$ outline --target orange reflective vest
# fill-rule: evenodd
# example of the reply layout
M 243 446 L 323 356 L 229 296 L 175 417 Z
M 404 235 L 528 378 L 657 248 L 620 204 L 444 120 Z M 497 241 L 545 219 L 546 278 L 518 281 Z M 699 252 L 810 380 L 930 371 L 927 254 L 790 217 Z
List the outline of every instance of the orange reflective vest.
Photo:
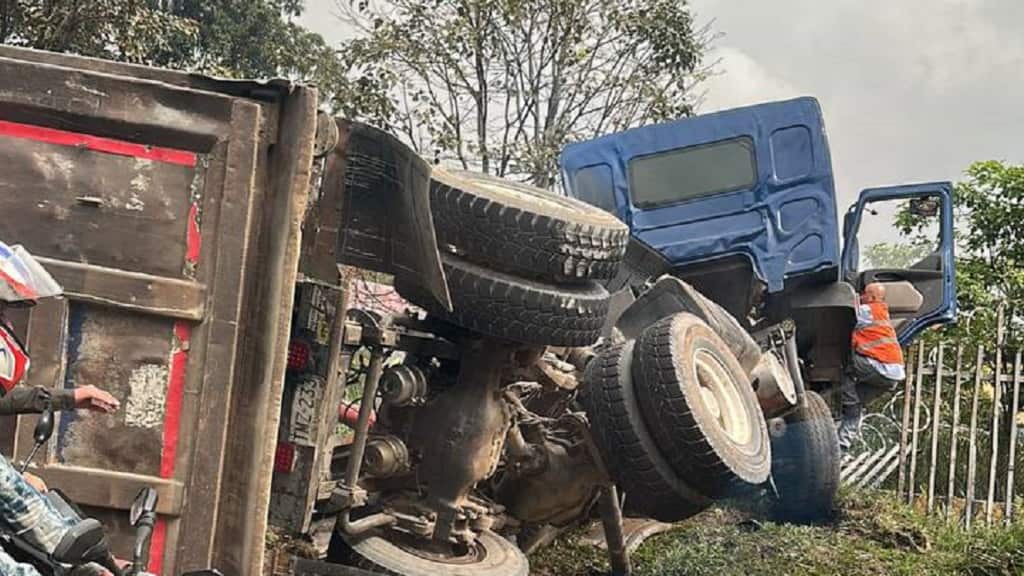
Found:
M 852 338 L 852 344 L 856 352 L 885 364 L 903 364 L 904 360 L 901 348 L 898 341 L 896 333 L 891 323 L 887 305 L 880 302 L 867 304 L 871 312 L 872 322 L 868 325 L 855 329 Z

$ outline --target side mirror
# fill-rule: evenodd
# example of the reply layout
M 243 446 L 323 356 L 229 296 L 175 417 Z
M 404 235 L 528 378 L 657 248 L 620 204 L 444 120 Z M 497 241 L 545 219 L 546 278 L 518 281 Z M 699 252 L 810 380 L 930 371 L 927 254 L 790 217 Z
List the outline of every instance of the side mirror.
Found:
M 52 406 L 48 404 L 40 416 L 34 429 L 33 437 L 36 444 L 43 444 L 49 440 L 53 433 L 54 429 L 54 412 Z
M 135 499 L 131 507 L 130 514 L 130 523 L 133 527 L 138 525 L 141 519 L 147 516 L 151 516 L 156 510 L 158 499 L 157 491 L 149 486 L 141 490 Z
M 34 445 L 28 456 L 21 465 L 19 472 L 24 474 L 30 464 L 40 448 L 50 439 L 54 430 L 54 412 L 51 404 L 48 402 L 40 416 L 33 432 Z
M 910 213 L 915 216 L 927 218 L 935 217 L 939 213 L 940 205 L 939 201 L 930 197 L 911 198 L 909 207 Z

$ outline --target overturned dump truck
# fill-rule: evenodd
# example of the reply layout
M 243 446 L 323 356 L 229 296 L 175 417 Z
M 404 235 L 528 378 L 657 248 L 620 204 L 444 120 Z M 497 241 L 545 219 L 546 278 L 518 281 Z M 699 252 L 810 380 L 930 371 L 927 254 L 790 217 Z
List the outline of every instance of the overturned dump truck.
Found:
M 359 569 L 403 575 L 526 575 L 528 554 L 563 529 L 600 515 L 615 568 L 626 570 L 621 513 L 678 521 L 701 511 L 717 499 L 763 489 L 773 473 L 770 419 L 796 424 L 815 414 L 826 445 L 834 440 L 834 425 L 803 383 L 790 325 L 751 337 L 746 323 L 666 269 L 641 248 L 622 219 L 582 201 L 494 178 L 431 166 L 395 139 L 374 128 L 317 114 L 316 90 L 283 82 L 228 81 L 84 58 L 2 47 L 0 62 L 0 148 L 6 170 L 0 178 L 0 237 L 38 254 L 67 291 L 67 300 L 42 305 L 19 322 L 34 356 L 33 383 L 52 387 L 103 386 L 123 400 L 123 412 L 97 420 L 65 413 L 37 473 L 114 529 L 116 553 L 132 541 L 117 519 L 142 485 L 160 491 L 160 518 L 153 541 L 154 572 L 168 574 L 214 565 L 230 575 L 351 573 Z M 354 285 L 383 274 L 411 307 L 356 305 Z M 32 417 L 23 417 L 0 434 L 6 453 L 19 459 L 31 444 Z M 264 562 L 267 528 L 305 558 Z M 627 258 L 630 297 L 614 301 L 610 293 Z M 828 474 L 833 461 L 812 459 L 810 470 Z M 393 299 L 390 294 L 369 293 L 380 304 Z
M 308 221 L 338 226 L 336 260 L 343 265 L 394 275 L 394 288 L 417 309 L 379 313 L 347 305 L 342 287 L 336 291 L 333 317 L 306 312 L 300 292 L 293 328 L 294 363 L 285 395 L 271 522 L 308 535 L 319 555 L 338 562 L 393 574 L 527 574 L 527 555 L 559 531 L 601 515 L 615 571 L 625 572 L 620 513 L 673 521 L 696 515 L 717 500 L 769 491 L 777 518 L 812 522 L 830 513 L 839 478 L 836 430 L 830 404 L 849 356 L 857 289 L 869 282 L 887 282 L 904 344 L 926 326 L 951 320 L 955 311 L 951 235 L 951 198 L 948 182 L 867 191 L 846 218 L 847 247 L 840 262 L 831 166 L 817 102 L 803 99 L 720 113 L 683 124 L 642 129 L 569 148 L 563 156 L 570 198 L 492 177 L 429 166 L 393 138 L 372 128 L 341 122 L 339 144 L 327 158 L 318 210 L 334 211 Z M 911 208 L 938 220 L 938 250 L 910 269 L 856 269 L 856 231 L 869 203 L 886 199 L 913 200 Z M 688 178 L 708 189 L 688 197 L 672 197 Z M 638 198 L 637 181 L 654 188 L 655 202 Z M 634 157 L 661 161 L 641 171 L 630 164 Z M 748 170 L 734 177 L 714 173 L 730 167 Z M 716 160 L 723 143 L 740 145 Z M 662 161 L 695 150 L 698 158 Z M 340 327 L 323 331 L 310 317 Z M 325 299 L 311 286 L 310 302 Z

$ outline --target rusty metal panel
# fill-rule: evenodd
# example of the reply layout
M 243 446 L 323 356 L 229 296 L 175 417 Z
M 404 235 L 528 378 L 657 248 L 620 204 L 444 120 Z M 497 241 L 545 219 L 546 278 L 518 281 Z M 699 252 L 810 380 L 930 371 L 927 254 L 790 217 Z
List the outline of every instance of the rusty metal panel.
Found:
M 124 401 L 122 411 L 109 415 L 80 414 L 74 410 L 60 415 L 54 459 L 59 464 L 156 476 L 160 476 L 162 452 L 152 447 L 163 447 L 164 429 L 173 355 L 181 347 L 174 337 L 173 322 L 151 315 L 143 315 L 72 303 L 67 324 L 67 353 L 63 386 L 68 389 L 85 385 L 101 386 Z
M 40 305 L 23 324 L 33 356 L 32 384 L 60 387 L 94 384 L 109 389 L 122 400 L 123 410 L 111 416 L 61 415 L 58 434 L 40 459 L 39 473 L 114 527 L 115 548 L 124 552 L 129 541 L 124 512 L 139 487 L 152 484 L 161 496 L 150 569 L 165 575 L 218 562 L 227 574 L 259 574 L 272 463 L 265 447 L 275 445 L 292 291 L 296 275 L 301 220 L 309 184 L 316 101 L 316 91 L 278 83 L 220 82 L 177 73 L 3 47 L 0 51 L 0 77 L 17 80 L 0 86 L 0 155 L 6 170 L 0 177 L 0 236 L 46 258 L 46 265 L 67 288 L 67 300 Z M 29 447 L 33 417 L 23 417 L 5 445 L 22 457 Z
M 0 122 L 0 157 L 5 158 L 5 175 L 0 181 L 0 212 L 20 216 L 4 224 L 6 237 L 18 239 L 37 255 L 74 262 L 127 269 L 156 275 L 181 276 L 184 259 L 186 227 L 181 224 L 188 216 L 193 200 L 180 192 L 192 189 L 194 179 L 201 177 L 192 166 L 163 163 L 41 141 L 34 138 L 47 136 L 29 124 Z M 129 236 L 133 242 L 123 242 Z
M 306 212 L 313 157 L 313 146 L 316 124 L 317 92 L 312 89 L 295 89 L 281 105 L 278 133 L 280 138 L 267 158 L 257 165 L 256 190 L 253 238 L 258 240 L 250 251 L 246 263 L 247 291 L 241 303 L 246 312 L 242 317 L 241 331 L 247 336 L 241 351 L 243 360 L 237 378 L 245 385 L 231 399 L 231 410 L 225 445 L 231 448 L 224 455 L 213 561 L 227 573 L 259 574 L 262 568 L 272 477 L 291 324 L 291 313 L 300 256 L 302 222 Z

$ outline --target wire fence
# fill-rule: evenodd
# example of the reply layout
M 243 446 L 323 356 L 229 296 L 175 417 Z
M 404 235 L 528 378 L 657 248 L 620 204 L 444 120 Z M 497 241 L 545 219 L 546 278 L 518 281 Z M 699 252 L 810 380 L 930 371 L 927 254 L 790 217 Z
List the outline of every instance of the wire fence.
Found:
M 895 490 L 909 503 L 924 508 L 928 513 L 941 514 L 969 529 L 976 524 L 1014 523 L 1020 516 L 1020 508 L 1024 503 L 1024 481 L 1018 473 L 1024 453 L 1016 447 L 1024 430 L 1024 414 L 1021 410 L 1022 361 L 1020 347 L 1006 340 L 1006 316 L 1002 307 L 998 309 L 995 337 L 989 345 L 955 339 L 924 339 L 909 351 L 904 388 L 865 417 L 860 438 L 841 460 L 841 481 L 850 488 L 868 487 Z

